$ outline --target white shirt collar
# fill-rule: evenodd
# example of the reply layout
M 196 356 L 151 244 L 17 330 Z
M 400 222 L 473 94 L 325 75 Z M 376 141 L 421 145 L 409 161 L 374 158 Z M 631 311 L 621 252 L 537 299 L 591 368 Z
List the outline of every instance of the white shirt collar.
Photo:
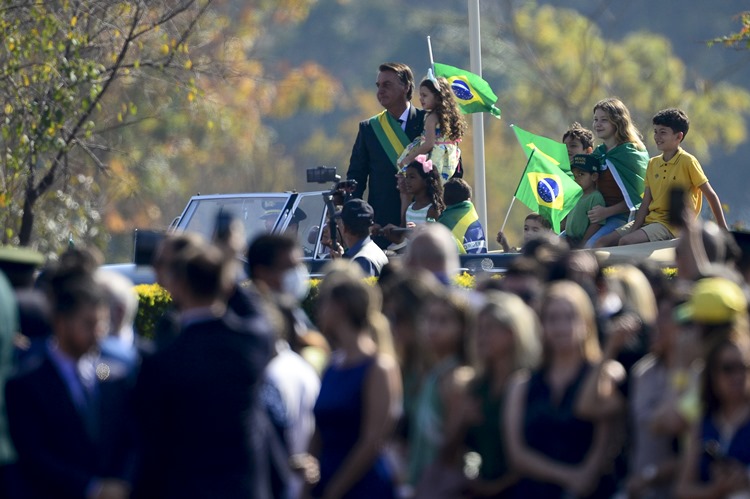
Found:
M 401 127 L 405 132 L 406 125 L 410 112 L 411 107 L 411 103 L 407 101 L 407 106 L 405 110 L 399 118 L 401 121 Z

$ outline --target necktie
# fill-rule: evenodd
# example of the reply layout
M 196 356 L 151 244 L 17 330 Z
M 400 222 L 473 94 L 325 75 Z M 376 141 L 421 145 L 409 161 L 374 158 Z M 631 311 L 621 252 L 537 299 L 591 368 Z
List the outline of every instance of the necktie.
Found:
M 96 393 L 97 389 L 96 382 L 96 371 L 93 359 L 84 358 L 79 361 L 77 370 L 77 374 L 80 384 L 83 397 L 81 403 L 81 413 L 87 430 L 92 438 L 96 439 L 98 432 L 98 409 Z

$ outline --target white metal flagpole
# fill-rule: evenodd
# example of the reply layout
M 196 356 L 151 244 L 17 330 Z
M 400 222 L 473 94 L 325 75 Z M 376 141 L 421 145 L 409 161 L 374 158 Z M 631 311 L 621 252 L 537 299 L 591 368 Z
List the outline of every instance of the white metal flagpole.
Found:
M 430 62 L 430 67 L 432 71 L 434 75 L 434 61 L 432 48 L 431 43 L 431 38 L 428 34 L 427 39 Z
M 486 183 L 485 172 L 484 139 L 483 113 L 472 113 L 474 164 L 474 194 L 473 203 L 477 211 L 480 222 L 487 233 L 489 229 L 487 223 Z M 470 71 L 482 77 L 481 49 L 479 0 L 468 0 L 469 37 L 470 41 Z
M 520 187 L 521 183 L 524 180 L 528 166 L 535 153 L 536 149 L 532 149 L 523 171 L 522 175 L 516 188 L 507 212 L 503 223 L 501 228 L 501 232 L 504 232 L 505 227 L 511 211 L 514 203 L 516 199 L 515 193 L 517 193 Z M 510 126 L 513 127 L 513 125 Z
M 517 197 L 513 196 L 510 204 L 500 231 L 504 233 L 505 228 L 510 214 L 514 203 Z

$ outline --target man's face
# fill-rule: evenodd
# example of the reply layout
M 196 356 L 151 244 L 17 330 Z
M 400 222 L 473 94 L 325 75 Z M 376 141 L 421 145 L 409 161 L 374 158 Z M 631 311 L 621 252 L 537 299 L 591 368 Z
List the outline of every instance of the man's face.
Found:
M 287 271 L 294 268 L 302 262 L 302 253 L 296 248 L 293 250 L 280 253 L 276 257 L 273 267 L 269 268 L 267 272 L 264 272 L 262 278 L 271 290 L 277 292 L 282 292 L 282 285 L 284 274 Z
M 383 108 L 388 109 L 397 105 L 407 103 L 407 86 L 401 82 L 395 72 L 387 70 L 379 72 L 376 80 L 377 92 L 377 99 Z
M 82 305 L 78 310 L 67 316 L 60 316 L 55 319 L 55 335 L 62 351 L 74 358 L 79 358 L 92 350 L 105 335 L 109 324 L 109 309 L 103 305 Z

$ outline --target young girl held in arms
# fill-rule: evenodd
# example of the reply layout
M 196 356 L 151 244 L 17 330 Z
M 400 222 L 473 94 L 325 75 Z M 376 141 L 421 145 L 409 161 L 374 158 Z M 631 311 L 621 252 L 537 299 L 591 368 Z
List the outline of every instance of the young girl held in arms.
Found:
M 453 97 L 449 82 L 444 78 L 435 78 L 430 70 L 428 76 L 420 83 L 419 96 L 421 105 L 426 111 L 423 134 L 405 149 L 398 161 L 399 168 L 406 166 L 416 160 L 417 156 L 427 154 L 432 161 L 443 183 L 450 179 L 456 172 L 460 157 L 460 150 L 457 145 L 462 139 L 466 129 L 466 124 Z

